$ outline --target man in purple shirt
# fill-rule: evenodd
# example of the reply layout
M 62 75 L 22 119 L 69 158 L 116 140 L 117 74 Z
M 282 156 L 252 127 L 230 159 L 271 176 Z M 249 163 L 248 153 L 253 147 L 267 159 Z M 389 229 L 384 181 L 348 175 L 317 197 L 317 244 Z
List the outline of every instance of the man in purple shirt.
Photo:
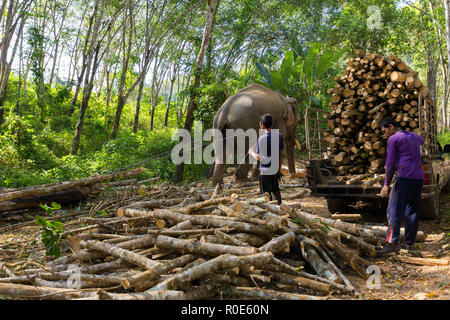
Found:
M 421 194 L 424 181 L 424 174 L 422 168 L 420 145 L 424 144 L 424 138 L 412 132 L 399 130 L 396 123 L 392 118 L 384 118 L 380 124 L 381 130 L 384 135 L 388 140 L 387 144 L 386 171 L 384 185 L 380 194 L 383 198 L 389 196 L 389 202 L 387 210 L 388 228 L 386 238 L 386 245 L 377 253 L 381 256 L 393 252 L 399 252 L 400 231 L 402 220 L 405 219 L 405 233 L 404 242 L 406 249 L 412 250 L 414 242 L 416 238 L 418 227 Z M 389 186 L 394 175 L 394 172 L 396 176 L 391 193 L 389 194 Z

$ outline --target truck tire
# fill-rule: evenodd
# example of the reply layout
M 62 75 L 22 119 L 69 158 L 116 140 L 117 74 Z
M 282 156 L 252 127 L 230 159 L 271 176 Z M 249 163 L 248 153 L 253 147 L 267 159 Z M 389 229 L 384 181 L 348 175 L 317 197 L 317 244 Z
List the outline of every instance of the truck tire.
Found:
M 437 192 L 436 195 L 432 197 L 421 199 L 420 218 L 424 219 L 425 220 L 430 220 L 437 219 L 439 216 L 439 195 Z
M 341 199 L 335 198 L 328 198 L 327 201 L 327 206 L 330 213 L 332 214 L 340 212 L 341 213 L 345 213 L 348 207 L 345 201 Z

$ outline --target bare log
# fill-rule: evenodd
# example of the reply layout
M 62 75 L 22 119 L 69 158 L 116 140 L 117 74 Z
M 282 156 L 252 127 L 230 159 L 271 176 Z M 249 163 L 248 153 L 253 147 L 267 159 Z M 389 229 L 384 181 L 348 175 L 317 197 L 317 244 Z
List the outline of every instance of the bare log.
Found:
M 354 254 L 347 248 L 331 237 L 327 236 L 324 232 L 318 232 L 317 234 L 321 241 L 327 245 L 331 249 L 339 255 L 352 269 L 356 271 L 361 278 L 367 279 L 368 275 L 367 275 L 363 266 L 368 266 L 372 264 L 364 259 Z
M 299 242 L 301 243 L 301 248 L 302 254 L 304 258 L 311 266 L 315 270 L 318 275 L 331 281 L 340 283 L 341 281 L 337 274 L 330 267 L 326 262 L 322 260 L 316 250 L 311 246 L 303 242 Z
M 198 265 L 165 280 L 150 289 L 150 291 L 165 290 L 172 290 L 180 287 L 184 284 L 200 278 L 207 274 L 214 273 L 222 269 L 238 267 L 245 264 L 265 264 L 273 259 L 273 255 L 269 252 L 264 252 L 249 256 L 239 257 L 227 254 L 222 255 Z
M 214 297 L 215 293 L 217 289 L 217 282 L 213 281 L 209 281 L 205 284 L 203 283 L 202 285 L 192 289 L 186 290 L 185 295 L 185 299 L 188 300 L 199 300 L 208 299 Z
M 215 230 L 215 234 L 225 239 L 232 245 L 237 246 L 246 247 L 250 246 L 250 245 L 244 242 L 243 242 L 236 238 L 223 232 L 219 230 Z
M 229 197 L 222 197 L 224 198 L 220 198 L 210 199 L 205 201 L 192 204 L 184 208 L 184 213 L 186 214 L 190 214 L 195 211 L 201 208 L 209 206 L 216 205 L 233 201 L 233 198 Z
M 298 286 L 300 288 L 306 288 L 314 290 L 319 292 L 323 294 L 329 294 L 331 291 L 331 285 L 305 278 L 300 276 L 296 276 L 285 273 L 281 273 L 270 271 L 269 270 L 269 274 L 274 277 L 275 280 L 282 283 L 291 284 Z
M 365 189 L 372 187 L 375 184 L 379 182 L 384 180 L 385 176 L 384 174 L 378 175 L 379 174 L 375 174 L 373 178 L 364 182 L 362 185 L 362 188 Z
M 332 214 L 332 219 L 336 220 L 349 221 L 357 221 L 362 219 L 361 215 L 359 214 Z
M 253 233 L 267 235 L 271 233 L 271 230 L 264 226 L 251 224 L 243 222 L 238 222 L 200 216 L 182 214 L 174 212 L 167 210 L 163 210 L 147 211 L 131 209 L 126 209 L 119 212 L 119 216 L 147 216 L 155 218 L 173 220 L 171 221 L 180 222 L 190 220 L 192 224 L 207 226 L 219 227 L 225 227 L 227 226 L 236 230 L 240 231 Z
M 332 227 L 330 227 L 330 228 L 333 233 L 337 233 L 340 237 L 348 240 L 357 245 L 360 250 L 366 253 L 371 257 L 375 257 L 376 255 L 376 250 L 375 246 L 371 244 L 366 242 L 362 239 L 353 235 L 340 230 Z
M 96 184 L 101 182 L 118 178 L 140 174 L 146 170 L 145 168 L 138 168 L 128 171 L 123 171 L 103 176 L 95 175 L 82 180 L 74 181 L 69 181 L 53 184 L 39 186 L 16 190 L 11 192 L 3 193 L 0 194 L 0 202 L 7 201 L 13 199 L 35 196 L 40 196 L 56 192 L 60 192 L 66 190 L 74 189 L 81 186 Z
M 106 254 L 102 252 L 92 252 L 88 250 L 84 249 L 83 250 L 77 251 L 70 255 L 61 257 L 50 262 L 46 265 L 53 271 L 60 271 L 57 266 L 66 265 L 72 263 L 78 260 L 82 262 L 91 261 L 102 258 L 106 256 Z M 117 247 L 129 250 L 134 250 L 140 248 L 145 248 L 151 246 L 155 243 L 155 238 L 151 236 L 141 236 L 136 239 L 131 240 L 119 243 Z M 80 241 L 76 241 L 75 247 L 80 246 Z M 78 250 L 78 247 L 73 249 Z
M 87 241 L 81 241 L 80 244 L 83 247 L 102 252 L 108 255 L 112 255 L 116 257 L 120 258 L 131 263 L 142 267 L 148 269 L 153 269 L 162 264 L 152 260 L 145 257 L 122 248 L 105 243 L 96 241 L 89 240 Z
M 356 183 L 360 181 L 369 177 L 370 177 L 370 174 L 361 174 L 363 175 L 358 175 L 346 181 L 346 184 L 349 185 Z
M 357 291 L 356 290 L 349 280 L 347 279 L 340 269 L 336 266 L 332 260 L 325 251 L 320 247 L 317 248 L 317 249 L 321 254 L 327 262 L 339 276 L 343 281 L 348 288 L 353 291 Z
M 236 286 L 250 286 L 250 284 L 249 280 L 243 277 L 236 275 L 228 273 L 222 274 L 224 273 L 212 273 L 205 276 L 205 279 L 209 279 L 219 283 L 227 283 Z
M 101 300 L 185 300 L 185 295 L 183 291 L 165 290 L 158 291 L 146 292 L 139 293 L 135 293 L 121 294 L 111 293 L 103 291 L 98 291 L 98 294 Z
M 259 252 L 269 251 L 274 253 L 278 252 L 282 250 L 287 246 L 289 247 L 290 242 L 294 241 L 296 236 L 294 232 L 290 231 L 279 237 L 274 238 L 270 241 L 258 249 Z
M 395 257 L 396 260 L 406 263 L 419 265 L 430 266 L 448 266 L 450 263 L 449 259 L 444 259 L 424 258 L 413 257 L 397 255 Z
M 166 236 L 161 235 L 157 237 L 156 246 L 163 249 L 169 249 L 178 250 L 186 252 L 216 256 L 224 254 L 231 254 L 241 256 L 245 255 L 249 255 L 257 253 L 257 249 L 249 247 L 242 247 L 226 245 L 208 243 L 204 243 L 200 241 L 195 240 L 193 241 L 174 238 Z
M 271 300 L 323 300 L 322 297 L 307 295 L 291 293 L 272 290 L 249 287 L 231 287 L 230 289 L 232 294 L 242 297 L 250 298 L 254 299 Z
M 138 274 L 122 281 L 122 284 L 125 289 L 134 288 L 138 292 L 146 290 L 154 285 L 154 279 L 157 279 L 161 275 L 170 271 L 178 267 L 183 266 L 192 261 L 196 259 L 196 256 L 189 254 L 187 254 L 160 265 L 155 268 L 151 270 L 147 270 L 144 272 Z
M 82 291 L 70 289 L 63 289 L 44 287 L 39 287 L 31 285 L 27 285 L 4 283 L 0 283 L 0 296 L 20 298 L 28 298 L 51 299 L 57 300 L 66 299 L 72 299 L 92 297 L 96 297 L 97 295 L 94 291 Z

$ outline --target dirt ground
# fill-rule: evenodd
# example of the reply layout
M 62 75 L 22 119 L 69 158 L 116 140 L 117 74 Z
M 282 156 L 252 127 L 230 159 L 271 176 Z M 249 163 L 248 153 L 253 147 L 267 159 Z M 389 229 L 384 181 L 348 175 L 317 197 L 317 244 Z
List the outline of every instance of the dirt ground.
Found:
M 390 258 L 366 258 L 383 269 L 381 276 L 380 289 L 368 289 L 366 282 L 349 268 L 343 270 L 345 274 L 361 294 L 357 297 L 333 295 L 329 298 L 348 299 L 380 299 L 431 300 L 445 300 L 450 298 L 450 266 L 422 266 L 398 262 Z M 20 270 L 32 268 L 41 268 L 51 259 L 45 256 L 45 250 L 39 238 L 39 228 L 32 222 L 37 214 L 42 215 L 42 210 L 19 214 L 3 215 L 0 219 L 0 262 L 6 262 L 11 270 L 20 274 Z M 438 252 L 444 245 L 450 243 L 450 194 L 441 195 L 440 219 L 431 221 L 420 221 L 419 229 L 426 234 L 426 241 L 417 245 L 421 256 L 425 258 L 450 258 L 449 250 Z M 330 217 L 331 215 L 327 208 L 325 198 L 318 198 L 308 197 L 301 200 L 303 210 L 325 217 Z M 368 222 L 385 223 L 385 213 L 381 212 L 365 218 Z M 77 210 L 81 211 L 88 210 L 95 205 L 95 201 L 83 203 L 81 207 L 75 207 L 67 209 L 69 214 Z M 65 222 L 65 229 L 71 229 L 81 226 L 78 218 L 74 218 Z M 2 228 L 12 223 L 25 222 L 30 224 L 19 228 L 3 231 Z M 0 277 L 7 277 L 6 273 L 0 269 Z M 63 243 L 63 250 L 68 247 Z M 282 193 L 288 195 L 288 191 Z
M 445 300 L 450 299 L 450 266 L 422 266 L 404 263 L 396 261 L 391 257 L 384 258 L 368 258 L 369 261 L 373 261 L 375 265 L 381 266 L 386 272 L 381 274 L 380 285 L 380 289 L 368 289 L 367 283 L 348 268 L 345 273 L 354 286 L 361 294 L 359 299 L 380 299 L 431 300 Z M 443 245 L 450 243 L 450 194 L 445 194 L 441 196 L 440 211 L 440 216 L 438 220 L 421 220 L 419 224 L 419 229 L 425 233 L 426 237 L 425 242 L 417 243 L 417 248 L 422 258 L 450 258 L 450 251 L 443 252 L 439 252 Z M 323 198 L 314 198 L 310 197 L 305 199 L 302 203 L 305 210 L 324 217 L 331 217 L 326 205 L 326 200 Z M 385 220 L 385 214 L 382 212 L 365 218 L 366 222 L 378 223 Z M 403 250 L 399 254 L 407 254 Z M 346 299 L 349 297 L 341 297 L 340 298 Z

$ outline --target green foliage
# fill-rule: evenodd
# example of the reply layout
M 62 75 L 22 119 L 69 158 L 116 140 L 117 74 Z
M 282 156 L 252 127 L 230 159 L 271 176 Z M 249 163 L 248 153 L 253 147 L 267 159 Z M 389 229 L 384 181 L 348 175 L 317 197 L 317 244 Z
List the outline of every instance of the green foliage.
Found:
M 113 141 L 109 141 L 122 69 L 123 42 L 118 35 L 110 44 L 108 52 L 102 56 L 100 66 L 95 75 L 96 83 L 86 114 L 78 155 L 70 156 L 73 137 L 78 118 L 78 108 L 72 106 L 73 90 L 56 75 L 57 83 L 54 87 L 46 83 L 54 57 L 54 47 L 60 45 L 58 53 L 62 63 L 73 50 L 81 52 L 89 20 L 87 15 L 79 31 L 74 23 L 82 9 L 92 10 L 93 2 L 76 1 L 69 5 L 67 16 L 71 22 L 63 26 L 62 30 L 51 30 L 51 20 L 60 21 L 66 4 L 59 0 L 46 6 L 35 3 L 26 14 L 27 21 L 23 43 L 25 50 L 19 48 L 22 65 L 21 76 L 10 74 L 4 105 L 6 120 L 0 130 L 0 186 L 19 187 L 83 178 L 96 173 L 108 173 L 154 157 L 161 154 L 165 156 L 144 164 L 148 169 L 141 178 L 159 176 L 163 179 L 172 179 L 173 165 L 170 159 L 170 150 L 176 143 L 170 140 L 172 131 L 179 125 L 175 109 L 180 110 L 179 101 L 195 93 L 197 107 L 194 117 L 203 123 L 204 130 L 211 127 L 215 113 L 227 97 L 251 83 L 260 83 L 287 96 L 297 98 L 301 109 L 308 105 L 320 108 L 327 107 L 329 96 L 325 90 L 333 85 L 333 77 L 342 73 L 342 57 L 346 50 L 341 48 L 372 50 L 382 54 L 396 54 L 421 74 L 421 79 L 425 82 L 430 57 L 435 58 L 440 48 L 445 56 L 446 42 L 436 40 L 435 21 L 427 14 L 392 0 L 359 1 L 310 0 L 302 1 L 246 0 L 238 1 L 222 0 L 216 17 L 212 39 L 206 51 L 200 86 L 190 86 L 184 91 L 181 78 L 175 80 L 175 92 L 171 99 L 168 127 L 163 126 L 168 101 L 160 96 L 155 107 L 153 132 L 149 131 L 153 97 L 150 88 L 146 85 L 141 103 L 140 121 L 137 134 L 132 133 L 137 92 L 132 93 L 123 109 L 118 137 Z M 186 15 L 159 44 L 163 49 L 158 56 L 167 68 L 175 67 L 180 76 L 191 74 L 195 59 L 201 44 L 204 22 L 203 8 Z M 135 20 L 136 28 L 125 83 L 126 89 L 134 82 L 142 62 L 146 27 L 162 32 L 188 7 L 196 1 L 171 1 L 163 4 L 149 3 L 153 15 L 164 5 L 169 11 L 162 11 L 161 17 L 168 17 L 166 26 L 154 19 L 146 26 L 144 16 Z M 185 177 L 187 181 L 203 179 L 209 165 L 185 165 Z M 443 8 L 435 2 L 417 1 L 415 5 L 431 14 L 430 4 L 435 4 L 434 17 L 445 27 Z M 372 12 L 367 10 L 369 5 L 378 5 L 382 20 L 381 29 L 370 30 L 367 23 Z M 104 77 L 103 89 L 98 97 L 95 93 L 102 75 L 107 69 L 112 93 L 108 106 L 106 102 L 106 73 Z M 116 0 L 106 2 L 104 17 L 109 19 L 117 9 L 124 6 L 127 2 Z M 99 37 L 105 39 L 99 52 L 103 52 L 107 37 L 105 31 L 118 29 L 117 23 L 110 30 L 105 23 Z M 450 134 L 446 130 L 439 137 L 442 144 L 450 142 Z M 62 39 L 51 44 L 55 33 L 62 31 Z M 167 98 L 168 79 L 161 84 Z M 136 2 L 139 7 L 145 10 L 145 2 Z M 48 20 L 48 26 L 40 24 L 45 16 Z M 79 55 L 76 74 L 83 60 Z M 442 85 L 438 85 L 438 91 L 442 91 Z
M 306 51 L 297 40 L 293 40 L 291 44 L 292 48 L 287 50 L 279 67 L 270 71 L 260 63 L 255 63 L 261 75 L 261 83 L 278 92 L 285 96 L 289 96 L 297 99 L 301 105 L 307 105 L 319 107 L 325 103 L 321 103 L 325 94 L 325 89 L 331 85 L 330 81 L 332 73 L 338 71 L 333 68 L 347 51 L 346 48 L 339 50 L 333 50 L 325 48 L 323 44 L 318 42 L 312 42 Z
M 194 114 L 196 119 L 202 121 L 204 128 L 211 128 L 212 126 L 214 117 L 217 111 L 226 99 L 228 96 L 228 88 L 226 84 L 222 83 L 213 82 L 202 86 L 200 94 L 198 103 L 198 107 Z
M 46 255 L 49 256 L 59 257 L 61 255 L 61 251 L 59 246 L 59 242 L 62 236 L 64 231 L 64 227 L 62 223 L 58 221 L 49 221 L 42 217 L 38 217 L 35 222 L 41 229 L 42 233 L 42 237 L 41 239 L 45 246 L 46 250 Z
M 38 205 L 48 213 L 48 214 L 52 215 L 51 212 L 56 210 L 60 210 L 61 209 L 61 205 L 55 202 L 52 202 L 50 207 L 44 204 L 42 204 Z
M 446 129 L 448 130 L 445 130 L 438 135 L 438 139 L 441 145 L 443 146 L 447 144 L 450 144 L 450 130 Z
M 31 49 L 30 61 L 31 65 L 31 71 L 33 75 L 33 82 L 35 87 L 36 97 L 36 115 L 40 115 L 42 122 L 44 119 L 45 109 L 46 87 L 44 83 L 44 60 L 45 56 L 44 45 L 44 36 L 41 29 L 33 26 L 29 28 L 28 35 L 28 44 L 30 45 Z M 36 117 L 36 123 L 35 128 L 38 132 L 38 117 Z

